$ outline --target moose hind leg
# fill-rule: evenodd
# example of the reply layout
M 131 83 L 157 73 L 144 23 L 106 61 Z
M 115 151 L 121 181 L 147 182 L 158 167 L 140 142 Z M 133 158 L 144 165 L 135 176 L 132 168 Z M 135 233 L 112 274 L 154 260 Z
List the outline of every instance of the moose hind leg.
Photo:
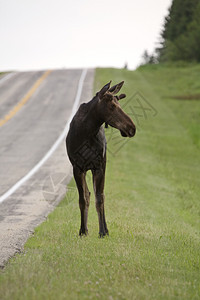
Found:
M 109 231 L 108 230 L 106 221 L 105 217 L 105 213 L 104 208 L 103 206 L 103 220 L 105 232 L 108 236 L 109 235 Z
M 93 171 L 93 179 L 94 189 L 96 201 L 96 208 L 98 216 L 99 224 L 99 237 L 102 237 L 109 233 L 108 232 L 105 216 L 104 205 L 105 196 L 104 195 L 104 187 L 105 175 L 105 171 L 103 170 L 99 170 L 97 171 Z
M 79 231 L 79 235 L 81 236 L 83 235 L 87 235 L 88 233 L 87 221 L 88 217 L 88 212 L 90 201 L 90 193 L 88 189 L 85 177 L 86 174 L 84 172 L 80 172 L 80 170 L 75 167 L 74 166 L 73 173 L 74 171 L 74 176 L 79 194 L 79 206 L 81 214 L 81 226 Z

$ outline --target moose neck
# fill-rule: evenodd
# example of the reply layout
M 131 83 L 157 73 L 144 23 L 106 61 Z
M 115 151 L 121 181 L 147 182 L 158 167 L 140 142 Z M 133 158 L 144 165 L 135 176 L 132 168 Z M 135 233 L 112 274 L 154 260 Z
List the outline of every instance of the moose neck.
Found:
M 95 96 L 90 102 L 86 104 L 86 116 L 85 121 L 87 124 L 88 130 L 91 135 L 91 136 L 97 134 L 97 133 L 102 125 L 105 121 L 102 117 L 99 111 L 98 110 L 98 100 Z

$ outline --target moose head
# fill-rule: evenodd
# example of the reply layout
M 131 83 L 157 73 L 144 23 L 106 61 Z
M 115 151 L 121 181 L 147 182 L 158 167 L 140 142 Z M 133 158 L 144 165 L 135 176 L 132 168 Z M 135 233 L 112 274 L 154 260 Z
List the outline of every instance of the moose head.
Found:
M 126 95 L 125 94 L 115 95 L 119 92 L 122 87 L 124 83 L 124 81 L 121 82 L 117 84 L 112 87 L 110 87 L 111 83 L 111 81 L 105 85 L 96 95 L 97 98 L 98 96 L 98 104 L 102 119 L 103 119 L 107 128 L 107 125 L 109 125 L 119 130 L 120 130 L 120 132 L 123 137 L 132 137 L 136 134 L 136 129 L 135 125 L 131 119 L 122 109 L 119 102 L 122 99 L 126 97 Z

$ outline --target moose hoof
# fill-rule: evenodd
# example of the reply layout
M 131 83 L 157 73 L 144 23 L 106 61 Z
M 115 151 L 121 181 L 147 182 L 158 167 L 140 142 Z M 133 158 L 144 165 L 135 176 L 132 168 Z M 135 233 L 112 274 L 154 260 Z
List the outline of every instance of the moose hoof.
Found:
M 99 238 L 104 238 L 105 234 L 106 233 L 99 233 Z
M 105 229 L 105 234 L 109 236 L 109 232 L 108 229 Z
M 107 231 L 103 231 L 105 232 L 99 232 L 99 238 L 103 238 L 107 235 L 109 235 L 109 232 Z
M 82 227 L 79 231 L 79 236 L 83 236 L 86 235 L 84 236 L 88 235 L 88 230 L 82 229 Z

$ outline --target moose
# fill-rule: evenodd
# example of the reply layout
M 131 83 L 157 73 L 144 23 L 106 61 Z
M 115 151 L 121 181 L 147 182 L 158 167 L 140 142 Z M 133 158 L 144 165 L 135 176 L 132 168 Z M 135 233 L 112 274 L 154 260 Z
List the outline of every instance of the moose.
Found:
M 125 82 L 123 81 L 111 87 L 111 80 L 98 92 L 96 94 L 90 102 L 81 104 L 70 124 L 70 128 L 66 140 L 67 152 L 71 163 L 73 167 L 73 173 L 79 195 L 79 206 L 81 214 L 81 224 L 79 234 L 80 236 L 88 234 L 87 220 L 90 201 L 90 192 L 89 192 L 86 180 L 86 171 L 91 170 L 93 179 L 93 183 L 99 224 L 99 238 L 109 234 L 106 222 L 104 206 L 104 202 L 105 198 L 104 193 L 104 189 L 106 162 L 106 139 L 103 125 L 105 122 L 106 128 L 109 125 L 119 130 L 122 136 L 131 138 L 135 135 L 136 131 L 135 125 L 129 116 L 124 112 L 120 106 L 119 101 L 127 96 L 124 94 L 116 95 L 120 90 Z

